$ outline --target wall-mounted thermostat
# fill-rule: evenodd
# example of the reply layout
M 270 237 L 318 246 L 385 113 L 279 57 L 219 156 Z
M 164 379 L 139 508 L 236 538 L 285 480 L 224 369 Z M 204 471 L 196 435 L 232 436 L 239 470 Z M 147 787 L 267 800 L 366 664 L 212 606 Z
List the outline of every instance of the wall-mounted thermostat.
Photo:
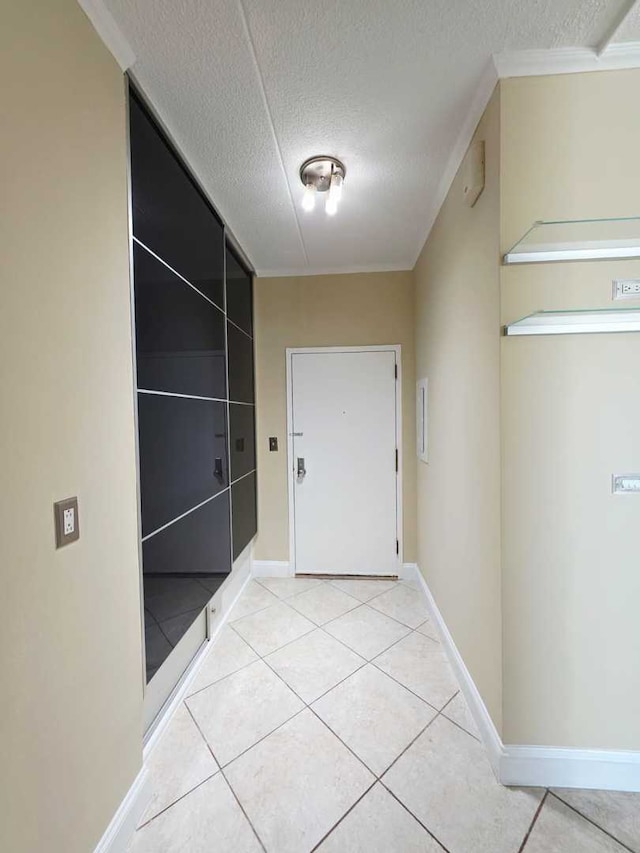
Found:
M 416 424 L 417 446 L 417 455 L 420 460 L 424 462 L 428 462 L 428 379 L 425 378 L 418 381 L 416 385 Z

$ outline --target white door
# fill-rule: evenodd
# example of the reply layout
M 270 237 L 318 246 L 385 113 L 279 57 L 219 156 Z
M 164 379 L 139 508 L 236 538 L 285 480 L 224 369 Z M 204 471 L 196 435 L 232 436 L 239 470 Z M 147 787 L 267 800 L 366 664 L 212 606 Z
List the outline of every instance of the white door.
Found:
M 397 535 L 397 409 L 396 348 L 375 350 L 338 350 L 291 351 L 290 356 L 290 390 L 291 476 L 293 504 L 293 543 L 296 574 L 397 575 L 399 562 Z

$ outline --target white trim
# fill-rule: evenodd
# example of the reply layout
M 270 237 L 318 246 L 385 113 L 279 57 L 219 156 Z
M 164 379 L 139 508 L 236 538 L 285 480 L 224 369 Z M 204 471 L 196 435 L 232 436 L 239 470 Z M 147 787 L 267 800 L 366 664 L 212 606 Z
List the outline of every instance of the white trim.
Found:
M 552 49 L 541 49 L 510 51 L 494 54 L 493 59 L 500 79 L 512 77 L 537 76 L 628 69 L 640 67 L 640 42 L 624 42 L 609 45 L 600 57 L 595 49 L 583 47 L 568 47 Z
M 403 436 L 402 413 L 402 346 L 398 344 L 386 345 L 318 347 L 286 347 L 286 375 L 287 409 L 286 425 L 287 433 L 287 471 L 288 493 L 289 557 L 291 570 L 289 575 L 296 575 L 295 556 L 294 492 L 293 456 L 293 438 L 291 426 L 293 422 L 292 356 L 296 354 L 310 354 L 393 351 L 395 354 L 397 373 L 395 400 L 396 404 L 396 445 L 398 452 L 398 469 L 396 479 L 396 535 L 399 545 L 399 552 L 397 558 L 398 572 L 400 573 L 403 560 Z
M 425 596 L 427 607 L 440 636 L 443 647 L 460 685 L 471 714 L 478 728 L 496 777 L 503 785 L 581 788 L 640 792 L 640 751 L 620 751 L 503 744 L 484 702 L 460 654 L 423 576 L 415 565 L 414 577 Z M 405 564 L 404 568 L 409 572 L 412 564 Z
M 212 597 L 207 607 L 217 607 L 217 611 L 210 621 L 209 636 L 181 679 L 171 697 L 155 719 L 145 738 L 143 752 L 143 756 L 146 761 L 175 712 L 187 694 L 188 689 L 198 672 L 211 647 L 212 642 L 226 623 L 233 607 L 240 597 L 252 576 L 252 543 L 250 543 L 234 562 L 234 568 L 229 576 Z
M 262 577 L 293 577 L 294 573 L 290 563 L 287 561 L 272 561 L 254 560 L 252 566 L 252 576 L 257 578 Z
M 622 7 L 614 18 L 603 37 L 597 45 L 595 49 L 598 56 L 601 57 L 610 47 L 615 38 L 622 28 L 625 22 L 637 4 L 637 0 L 625 0 Z
M 377 273 L 411 271 L 415 265 L 410 259 L 406 261 L 389 264 L 349 265 L 337 267 L 319 267 L 313 266 L 293 268 L 256 270 L 256 277 L 261 279 L 270 278 L 293 277 L 305 277 L 327 275 L 339 275 L 357 273 Z
M 640 792 L 640 751 L 617 751 L 511 745 L 505 745 L 500 767 L 500 782 L 506 785 L 554 787 Z
M 472 140 L 474 134 L 497 84 L 499 79 L 493 57 L 485 68 L 481 76 L 468 112 L 457 135 L 447 162 L 443 170 L 427 219 L 426 233 L 417 250 L 411 269 L 415 268 L 424 246 L 429 236 L 450 189 L 459 168 Z
M 143 766 L 121 803 L 96 847 L 94 853 L 125 853 L 138 823 L 149 803 L 152 794 L 149 773 L 147 769 Z
M 415 581 L 418 573 L 418 568 L 416 563 L 402 563 L 398 576 L 400 580 Z
M 501 763 L 504 753 L 504 748 L 500 736 L 481 696 L 460 654 L 422 574 L 416 565 L 414 576 L 424 594 L 429 614 L 437 629 L 443 646 L 468 706 L 488 753 L 488 757 L 495 774 L 499 781 Z
M 133 49 L 112 15 L 102 0 L 78 0 L 79 4 L 89 19 L 97 33 L 120 67 L 124 73 L 135 63 L 136 59 Z

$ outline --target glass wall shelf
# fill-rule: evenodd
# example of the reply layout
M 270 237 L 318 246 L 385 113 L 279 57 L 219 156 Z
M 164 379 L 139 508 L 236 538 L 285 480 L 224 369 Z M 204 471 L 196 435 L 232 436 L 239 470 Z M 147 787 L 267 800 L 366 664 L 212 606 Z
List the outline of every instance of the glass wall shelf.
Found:
M 640 258 L 640 217 L 629 217 L 625 218 L 572 220 L 560 221 L 536 221 L 525 234 L 504 256 L 504 264 L 546 262 L 578 260 Z
M 627 308 L 623 309 L 608 309 L 565 311 L 543 311 L 537 312 L 506 326 L 504 331 L 507 336 L 599 333 L 636 332 L 640 331 L 640 308 Z

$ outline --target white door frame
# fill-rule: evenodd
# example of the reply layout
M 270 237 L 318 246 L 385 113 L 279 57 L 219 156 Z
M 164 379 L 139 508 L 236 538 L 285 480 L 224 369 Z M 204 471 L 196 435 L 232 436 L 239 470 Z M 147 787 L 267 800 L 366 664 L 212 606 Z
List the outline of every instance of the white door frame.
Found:
M 294 471 L 293 437 L 292 433 L 293 413 L 292 358 L 295 354 L 311 354 L 365 352 L 383 352 L 390 351 L 396 354 L 397 375 L 396 392 L 396 446 L 398 450 L 398 470 L 396 478 L 396 537 L 399 544 L 399 552 L 397 558 L 397 575 L 402 577 L 403 555 L 403 493 L 402 390 L 402 371 L 401 344 L 387 345 L 329 347 L 302 347 L 286 348 L 287 425 L 287 471 L 288 493 L 289 555 L 289 575 L 295 575 L 295 530 L 294 497 L 295 480 Z

